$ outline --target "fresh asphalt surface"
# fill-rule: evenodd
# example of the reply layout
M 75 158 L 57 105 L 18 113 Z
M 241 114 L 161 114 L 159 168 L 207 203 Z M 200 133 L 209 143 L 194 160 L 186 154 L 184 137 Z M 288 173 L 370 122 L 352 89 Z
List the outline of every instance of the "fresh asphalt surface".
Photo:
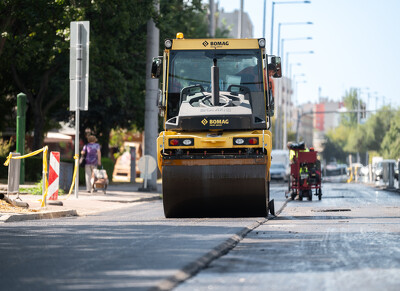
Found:
M 289 202 L 279 217 L 268 221 L 264 218 L 184 219 L 164 219 L 161 201 L 139 203 L 117 210 L 84 217 L 75 217 L 35 221 L 15 222 L 0 225 L 1 290 L 121 290 L 163 288 L 167 289 L 173 287 L 175 281 L 184 280 L 209 263 L 209 266 L 187 281 L 177 286 L 177 290 L 291 290 L 302 288 L 308 290 L 372 290 L 376 289 L 393 290 L 400 285 L 400 251 L 398 241 L 400 229 L 400 193 L 378 191 L 358 185 L 336 184 L 326 184 L 322 201 Z M 284 205 L 286 185 L 272 183 L 271 196 L 275 201 L 276 211 Z M 344 208 L 352 210 L 345 212 L 319 212 L 319 210 Z M 219 256 L 240 241 L 240 236 L 247 234 L 227 255 Z
M 355 184 L 325 184 L 323 191 L 324 195 L 321 201 L 291 201 L 277 218 L 268 221 L 250 233 L 232 250 L 228 254 L 213 262 L 205 270 L 179 286 L 175 290 L 338 290 L 400 290 L 400 193 L 383 191 Z

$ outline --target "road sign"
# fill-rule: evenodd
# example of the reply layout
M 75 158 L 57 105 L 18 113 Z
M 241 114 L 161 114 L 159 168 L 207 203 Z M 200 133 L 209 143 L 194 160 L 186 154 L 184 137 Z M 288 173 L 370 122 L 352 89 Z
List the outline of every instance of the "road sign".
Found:
M 145 155 L 141 157 L 138 162 L 138 167 L 140 171 L 146 174 L 151 174 L 156 168 L 156 162 L 154 158 L 152 156 L 148 155 Z
M 81 110 L 88 110 L 88 91 L 89 69 L 89 21 L 79 21 L 77 22 L 71 22 L 70 27 L 70 111 Z
M 138 162 L 138 166 L 139 170 L 143 173 L 143 190 L 148 190 L 147 187 L 147 179 L 152 177 L 150 176 L 154 171 L 156 168 L 156 162 L 154 158 L 152 156 L 148 155 L 145 155 L 141 157 Z

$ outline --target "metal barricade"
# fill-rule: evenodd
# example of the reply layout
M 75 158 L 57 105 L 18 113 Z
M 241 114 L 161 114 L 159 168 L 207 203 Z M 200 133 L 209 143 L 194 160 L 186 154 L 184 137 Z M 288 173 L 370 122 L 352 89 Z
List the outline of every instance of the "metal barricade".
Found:
M 11 159 L 10 162 L 8 169 L 8 183 L 7 194 L 14 194 L 19 192 L 20 175 L 21 161 L 20 159 Z M 11 153 L 12 157 L 15 157 L 20 156 L 20 153 Z

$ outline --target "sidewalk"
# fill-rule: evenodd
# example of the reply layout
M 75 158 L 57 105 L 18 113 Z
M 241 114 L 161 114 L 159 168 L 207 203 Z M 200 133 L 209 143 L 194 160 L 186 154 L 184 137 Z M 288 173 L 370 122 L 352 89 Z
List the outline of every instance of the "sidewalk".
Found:
M 134 203 L 161 199 L 161 185 L 157 185 L 159 191 L 151 192 L 139 192 L 138 189 L 142 187 L 142 184 L 117 183 L 109 185 L 106 194 L 101 191 L 95 192 L 91 194 L 86 191 L 84 186 L 79 188 L 78 198 L 75 198 L 74 192 L 65 200 L 66 195 L 59 195 L 58 200 L 62 202 L 64 206 L 50 205 L 49 199 L 46 208 L 41 208 L 41 202 L 39 201 L 42 197 L 37 195 L 23 194 L 19 195 L 23 202 L 26 202 L 30 205 L 28 210 L 22 208 L 16 207 L 9 210 L 2 210 L 0 207 L 0 223 L 27 220 L 65 217 L 72 216 L 84 216 L 106 211 L 118 209 L 130 206 Z M 0 184 L 0 192 L 3 193 L 7 190 L 7 185 Z M 17 195 L 10 195 L 10 199 L 15 199 Z

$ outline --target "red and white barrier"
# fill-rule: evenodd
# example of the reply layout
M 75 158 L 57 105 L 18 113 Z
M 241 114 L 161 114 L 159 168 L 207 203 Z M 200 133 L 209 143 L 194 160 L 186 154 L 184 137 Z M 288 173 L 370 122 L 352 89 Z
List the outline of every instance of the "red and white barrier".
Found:
M 49 179 L 48 194 L 49 200 L 58 200 L 59 180 L 60 160 L 60 153 L 58 152 L 50 152 L 50 156 L 49 175 Z

